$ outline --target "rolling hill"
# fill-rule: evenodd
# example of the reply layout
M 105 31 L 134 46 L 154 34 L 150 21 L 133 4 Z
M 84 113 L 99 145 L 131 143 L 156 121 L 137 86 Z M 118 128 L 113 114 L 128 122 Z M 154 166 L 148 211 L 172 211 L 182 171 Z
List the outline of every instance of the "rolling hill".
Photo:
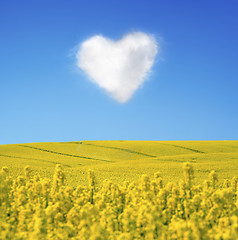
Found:
M 0 167 L 7 166 L 12 175 L 17 176 L 23 174 L 23 170 L 26 165 L 30 166 L 34 174 L 39 174 L 45 177 L 51 178 L 54 172 L 55 166 L 58 162 L 62 165 L 67 178 L 67 184 L 77 186 L 78 184 L 87 185 L 87 173 L 88 169 L 93 169 L 99 184 L 106 179 L 114 180 L 113 181 L 121 184 L 124 180 L 131 181 L 138 179 L 139 175 L 146 174 L 151 176 L 156 172 L 160 171 L 165 182 L 173 180 L 177 180 L 182 177 L 183 171 L 181 167 L 183 162 L 189 161 L 194 165 L 195 173 L 195 181 L 200 182 L 205 179 L 210 171 L 214 170 L 218 173 L 219 179 L 230 178 L 238 175 L 238 141 L 82 141 L 78 142 L 46 143 L 11 144 L 7 145 L 0 145 Z

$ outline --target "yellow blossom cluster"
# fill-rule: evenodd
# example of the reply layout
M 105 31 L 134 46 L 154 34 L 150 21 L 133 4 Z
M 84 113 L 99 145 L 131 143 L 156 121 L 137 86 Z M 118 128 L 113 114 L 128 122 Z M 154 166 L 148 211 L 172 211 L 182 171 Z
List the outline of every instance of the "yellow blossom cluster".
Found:
M 198 185 L 194 184 L 194 171 L 191 163 L 184 163 L 184 178 L 178 183 L 172 183 L 164 184 L 160 173 L 155 173 L 153 180 L 145 174 L 136 182 L 125 182 L 121 186 L 105 179 L 103 186 L 97 186 L 93 170 L 88 172 L 89 182 L 88 187 L 80 186 L 74 188 L 64 185 L 65 176 L 60 165 L 57 164 L 53 180 L 45 179 L 38 176 L 33 176 L 29 167 L 25 167 L 25 176 L 20 176 L 16 179 L 11 178 L 6 167 L 2 168 L 0 175 L 0 239 L 64 239 L 97 240 L 162 239 L 238 239 L 238 191 L 237 187 L 238 179 L 226 180 L 222 186 L 217 185 L 218 180 L 216 172 L 212 171 L 206 181 Z

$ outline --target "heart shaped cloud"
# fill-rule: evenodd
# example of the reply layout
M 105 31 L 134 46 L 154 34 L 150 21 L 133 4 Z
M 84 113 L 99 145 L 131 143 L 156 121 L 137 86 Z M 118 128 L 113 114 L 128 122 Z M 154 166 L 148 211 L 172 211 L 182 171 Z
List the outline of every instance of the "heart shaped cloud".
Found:
M 145 81 L 146 77 L 152 66 L 156 55 L 158 51 L 158 46 L 153 36 L 140 32 L 134 32 L 124 36 L 121 40 L 115 42 L 109 39 L 99 35 L 94 36 L 83 42 L 77 53 L 77 66 L 87 73 L 91 80 L 109 93 L 113 98 L 122 103 L 127 102 L 138 88 Z

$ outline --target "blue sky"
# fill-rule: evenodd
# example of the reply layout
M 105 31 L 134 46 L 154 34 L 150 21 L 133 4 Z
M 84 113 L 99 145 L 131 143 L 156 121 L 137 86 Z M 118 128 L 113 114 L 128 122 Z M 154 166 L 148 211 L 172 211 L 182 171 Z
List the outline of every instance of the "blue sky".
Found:
M 238 1 L 141 1 L 135 0 L 123 1 L 75 1 L 44 0 L 38 1 L 14 0 L 0 2 L 0 144 L 17 143 L 92 140 L 237 140 L 238 132 L 238 68 L 237 64 L 238 48 Z M 76 67 L 75 48 L 78 44 L 97 34 L 101 34 L 116 41 L 124 35 L 133 31 L 140 31 L 154 35 L 159 43 L 160 52 L 153 66 L 151 75 L 142 87 L 138 89 L 130 101 L 122 104 L 115 101 L 96 85 L 89 81 Z

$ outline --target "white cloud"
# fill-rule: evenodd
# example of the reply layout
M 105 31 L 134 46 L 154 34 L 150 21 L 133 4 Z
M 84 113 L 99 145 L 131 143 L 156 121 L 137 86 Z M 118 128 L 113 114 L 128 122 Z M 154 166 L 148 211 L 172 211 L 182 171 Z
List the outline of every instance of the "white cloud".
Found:
M 145 33 L 139 32 L 133 32 L 126 35 L 123 38 L 116 42 L 102 36 L 98 35 L 92 37 L 83 42 L 77 52 L 77 66 L 85 72 L 93 82 L 97 84 L 108 92 L 113 98 L 122 103 L 127 102 L 138 88 L 145 80 L 153 64 L 156 55 L 158 51 L 158 45 L 154 37 Z

